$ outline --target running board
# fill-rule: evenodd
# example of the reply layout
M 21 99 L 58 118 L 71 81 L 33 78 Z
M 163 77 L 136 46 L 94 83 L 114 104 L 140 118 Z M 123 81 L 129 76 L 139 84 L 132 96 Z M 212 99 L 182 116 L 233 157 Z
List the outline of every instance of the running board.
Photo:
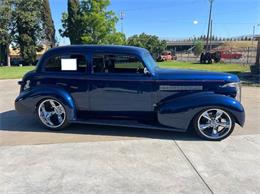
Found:
M 149 124 L 141 123 L 135 120 L 130 120 L 108 119 L 87 119 L 85 120 L 79 119 L 76 121 L 72 121 L 72 123 L 84 124 L 95 125 L 107 126 L 124 127 L 134 128 L 147 129 L 157 130 L 174 131 L 183 132 L 186 130 L 180 129 L 175 129 L 156 124 L 155 125 Z

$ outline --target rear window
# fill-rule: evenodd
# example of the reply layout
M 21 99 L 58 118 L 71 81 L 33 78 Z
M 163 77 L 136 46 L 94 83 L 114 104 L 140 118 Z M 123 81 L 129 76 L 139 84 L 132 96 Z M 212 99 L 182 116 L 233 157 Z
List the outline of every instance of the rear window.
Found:
M 66 55 L 56 56 L 50 57 L 47 61 L 44 66 L 44 70 L 48 72 L 86 72 L 87 62 L 84 55 L 76 54 L 69 54 L 71 55 Z

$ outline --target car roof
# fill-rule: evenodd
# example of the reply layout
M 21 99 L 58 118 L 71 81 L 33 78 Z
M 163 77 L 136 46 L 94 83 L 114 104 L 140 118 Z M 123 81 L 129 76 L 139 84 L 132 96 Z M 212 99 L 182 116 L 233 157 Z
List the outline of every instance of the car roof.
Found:
M 132 46 L 114 45 L 68 45 L 66 46 L 61 46 L 49 49 L 49 50 L 45 52 L 43 56 L 40 59 L 37 66 L 37 71 L 41 71 L 41 69 L 45 60 L 52 56 L 61 55 L 65 54 L 66 55 L 70 53 L 78 54 L 82 54 L 85 52 L 109 53 L 128 54 L 132 54 L 141 57 L 141 58 L 148 53 L 150 52 L 144 48 Z M 149 66 L 148 63 L 147 66 Z M 150 69 L 149 70 L 152 72 Z
M 95 52 L 110 52 L 123 53 L 140 54 L 148 50 L 138 47 L 131 46 L 113 45 L 69 45 L 67 46 L 62 46 L 54 48 L 48 50 L 47 53 L 51 54 L 55 53 L 72 52 L 92 51 Z

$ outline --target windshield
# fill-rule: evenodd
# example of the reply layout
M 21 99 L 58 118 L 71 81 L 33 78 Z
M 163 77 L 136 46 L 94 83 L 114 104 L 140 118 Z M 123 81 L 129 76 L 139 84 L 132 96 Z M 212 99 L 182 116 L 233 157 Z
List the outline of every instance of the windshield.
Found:
M 147 51 L 143 53 L 143 58 L 144 62 L 148 67 L 149 70 L 153 72 L 154 72 L 154 68 L 155 70 L 158 66 L 157 64 L 151 55 L 148 51 Z

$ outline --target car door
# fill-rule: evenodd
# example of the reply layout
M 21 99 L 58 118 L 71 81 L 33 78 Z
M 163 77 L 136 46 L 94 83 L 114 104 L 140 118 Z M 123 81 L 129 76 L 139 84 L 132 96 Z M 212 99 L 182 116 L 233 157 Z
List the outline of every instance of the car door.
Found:
M 149 117 L 153 112 L 152 98 L 153 86 L 153 77 L 147 74 L 144 74 L 144 64 L 137 56 L 126 54 L 107 54 L 95 53 L 92 57 L 92 70 L 90 76 L 88 77 L 89 89 L 89 100 L 90 110 L 94 116 L 113 117 L 121 117 L 142 118 Z
M 88 62 L 86 53 L 74 52 L 72 53 L 68 52 L 67 53 L 63 53 L 48 57 L 45 61 L 43 67 L 43 73 L 39 76 L 38 81 L 43 85 L 61 88 L 63 89 L 71 95 L 78 111 L 88 110 L 88 97 L 87 93 L 88 89 L 86 84 L 87 72 L 87 64 Z

